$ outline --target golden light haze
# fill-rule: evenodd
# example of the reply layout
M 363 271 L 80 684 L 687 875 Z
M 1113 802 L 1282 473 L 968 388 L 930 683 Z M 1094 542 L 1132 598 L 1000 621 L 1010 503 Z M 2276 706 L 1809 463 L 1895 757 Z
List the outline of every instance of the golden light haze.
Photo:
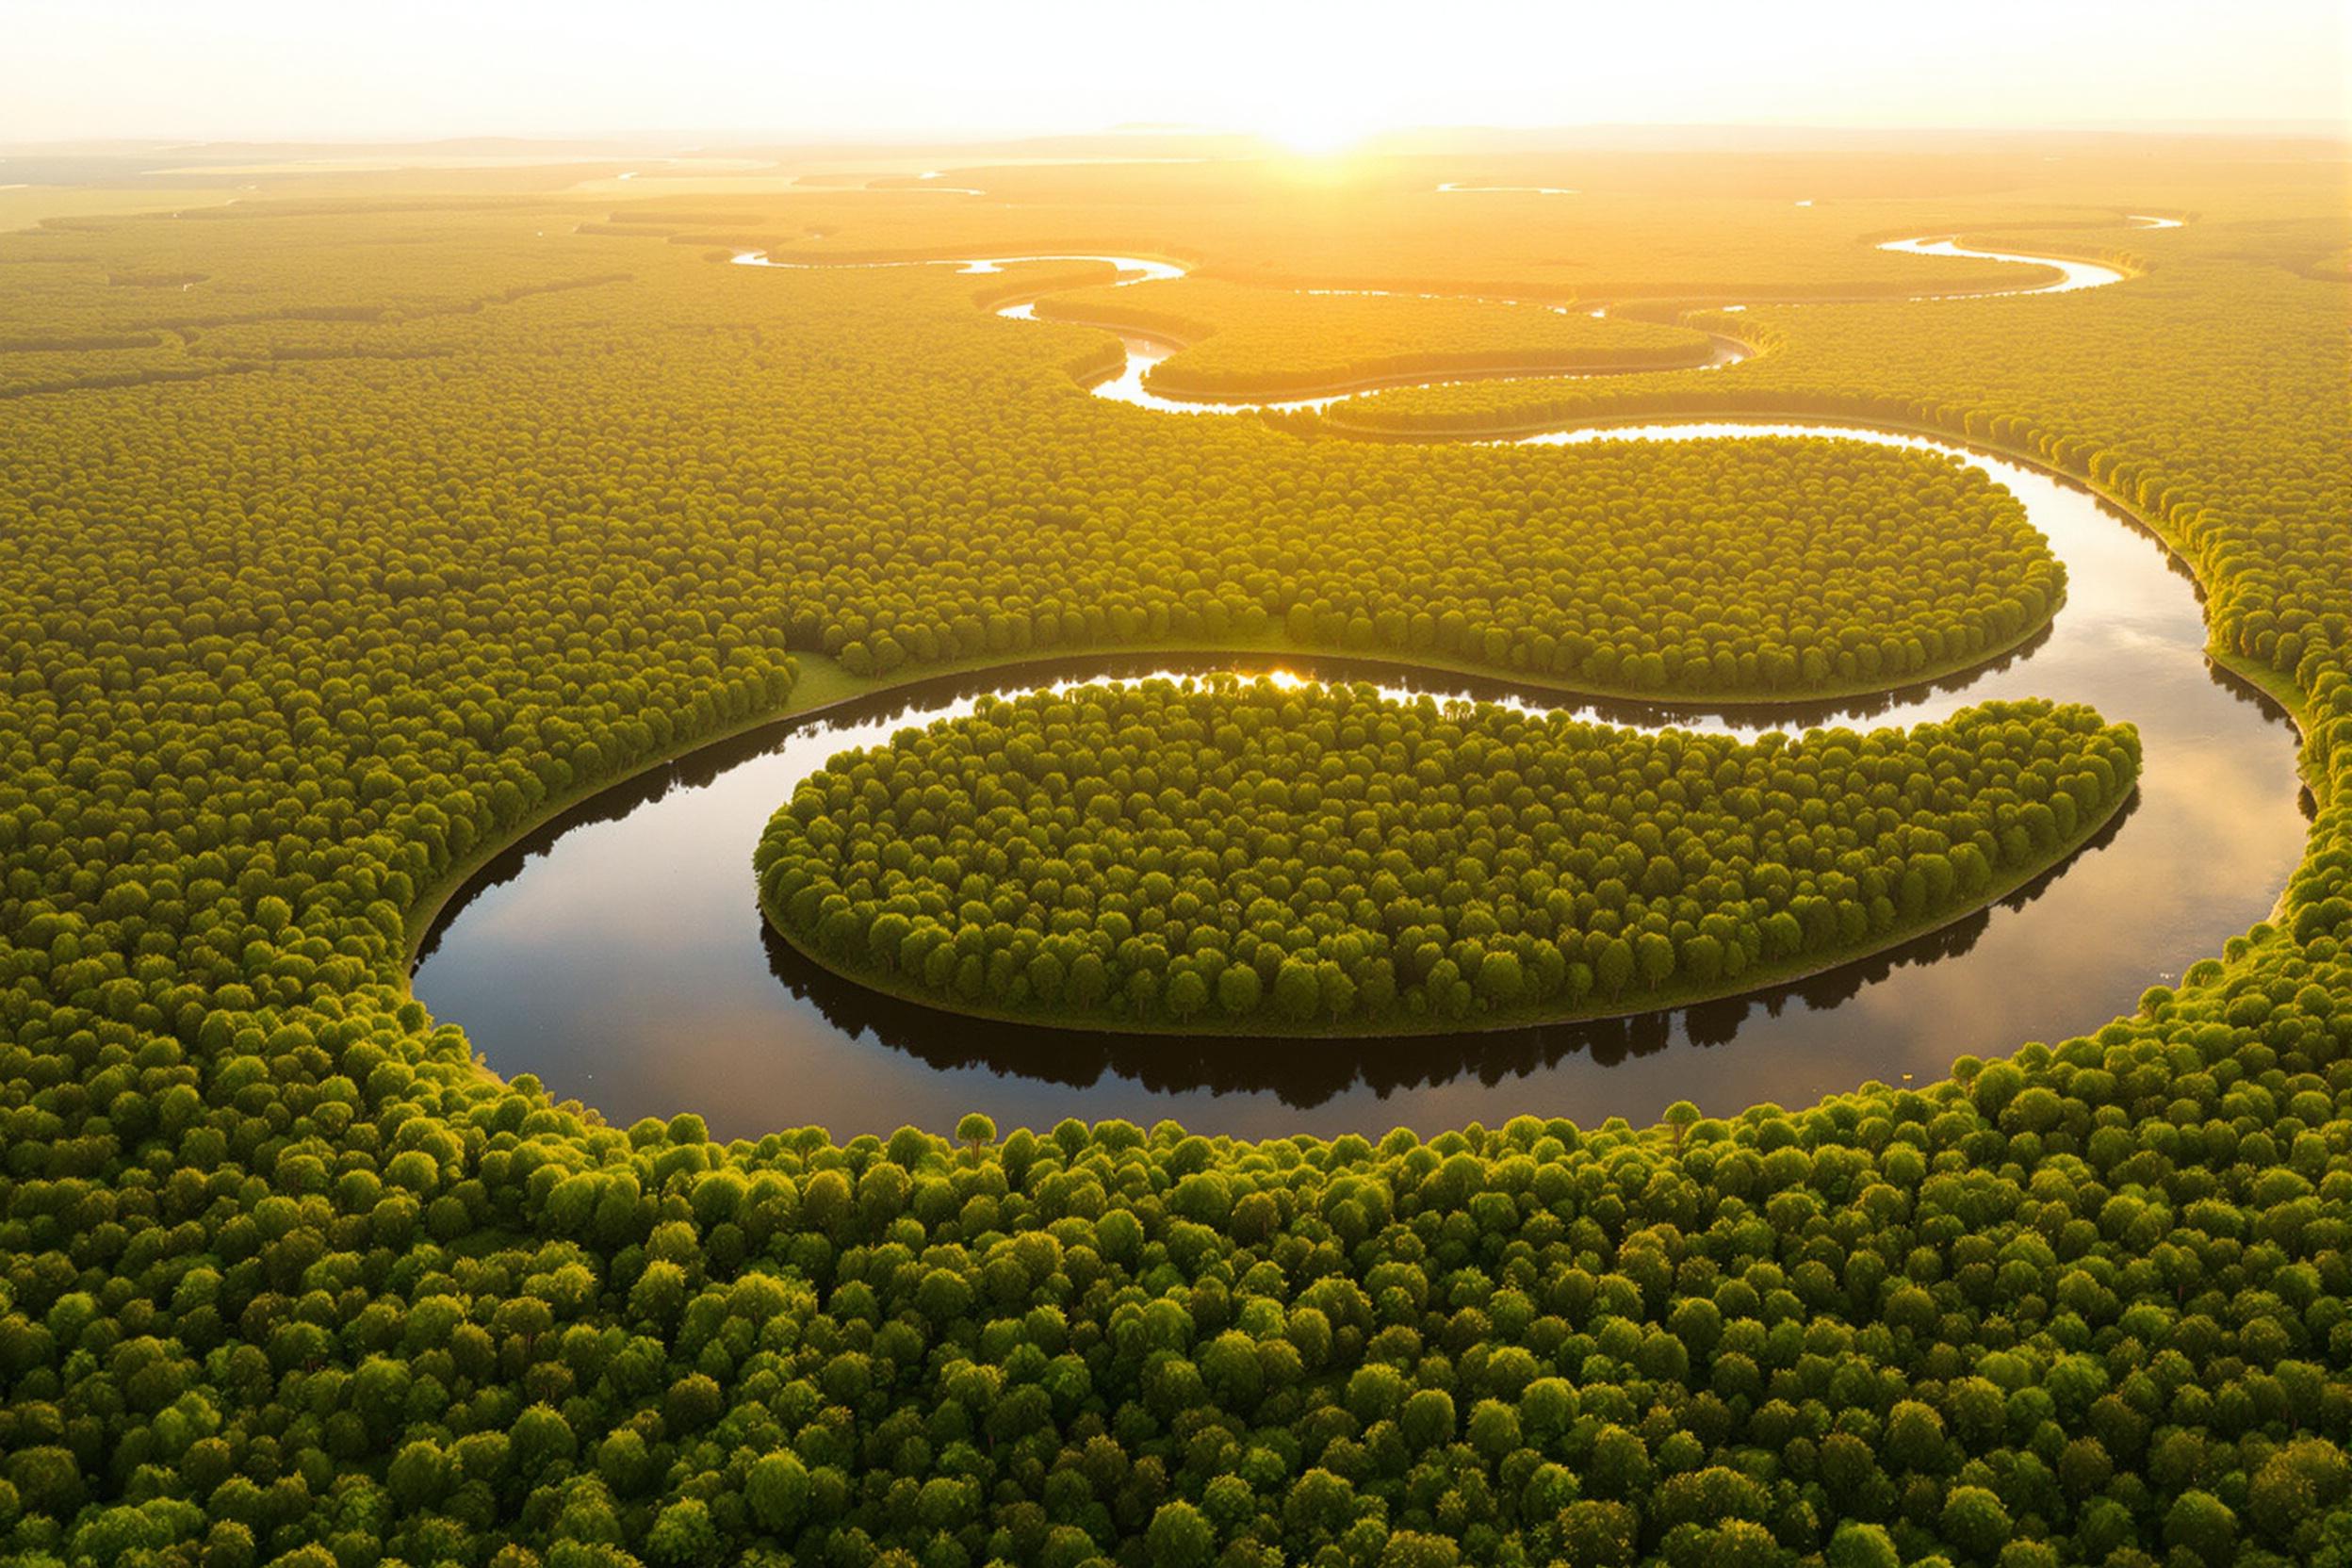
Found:
M 1293 4 L 1213 0 L 1153 7 L 1064 3 L 841 5 L 592 0 L 558 5 L 427 0 L 393 10 L 268 0 L 190 5 L 155 0 L 17 0 L 0 57 L 0 141 L 22 142 L 121 137 L 253 139 L 619 135 L 658 132 L 800 138 L 976 137 L 1087 131 L 1148 122 L 1267 134 L 1304 151 L 1336 150 L 1371 132 L 1415 125 L 1724 124 L 1964 126 L 2345 122 L 2344 8 L 2336 0 L 2244 0 L 2234 5 L 2006 0 L 1944 8 L 1850 0 L 1785 5 Z

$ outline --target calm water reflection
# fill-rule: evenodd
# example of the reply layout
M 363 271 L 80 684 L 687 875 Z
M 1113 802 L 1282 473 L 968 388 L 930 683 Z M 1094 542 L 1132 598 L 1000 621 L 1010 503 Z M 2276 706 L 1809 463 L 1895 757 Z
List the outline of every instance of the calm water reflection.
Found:
M 860 707 L 738 738 L 601 797 L 493 864 L 445 915 L 415 976 L 416 993 L 438 1018 L 461 1022 L 496 1070 L 532 1072 L 620 1122 L 693 1108 L 723 1136 L 815 1123 L 844 1136 L 913 1123 L 942 1132 L 973 1108 L 1009 1127 L 1116 1117 L 1251 1135 L 1501 1122 L 1514 1114 L 1647 1119 L 1679 1097 L 1723 1113 L 1761 1100 L 1798 1104 L 1867 1080 L 1941 1074 L 1953 1056 L 2091 1030 L 2268 912 L 2304 841 L 2292 729 L 2275 705 L 2209 664 L 2195 587 L 2162 547 L 2083 492 L 2017 466 L 1975 457 L 2023 500 L 2069 569 L 2068 599 L 2054 627 L 2032 646 L 1973 676 L 1857 703 L 1707 712 L 1609 703 L 1584 710 L 1610 721 L 1757 730 L 1827 722 L 1912 723 L 1986 698 L 2040 695 L 2084 701 L 2141 727 L 2146 761 L 2138 796 L 2092 845 L 2003 904 L 1896 951 L 1771 993 L 1618 1021 L 1390 1040 L 1215 1040 L 989 1025 L 877 997 L 812 967 L 768 932 L 756 906 L 749 856 L 767 816 L 833 751 L 968 708 L 979 691 L 1163 669 L 1282 669 L 1375 678 L 1391 689 L 1553 703 L 1508 684 L 1330 660 L 1085 659 L 1010 680 L 940 679 Z

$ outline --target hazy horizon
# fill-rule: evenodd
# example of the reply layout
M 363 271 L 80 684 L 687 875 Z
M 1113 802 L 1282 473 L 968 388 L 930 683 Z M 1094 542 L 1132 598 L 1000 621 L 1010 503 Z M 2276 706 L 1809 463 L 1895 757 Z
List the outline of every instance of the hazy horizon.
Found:
M 34 0 L 15 19 L 0 80 L 0 142 L 427 142 L 456 139 L 622 139 L 701 136 L 747 141 L 941 143 L 1113 135 L 1120 127 L 1261 137 L 1304 151 L 1332 151 L 1388 133 L 1434 128 L 1597 130 L 1614 127 L 2187 132 L 2342 136 L 2348 125 L 2344 15 L 2334 0 L 2252 0 L 2219 25 L 2211 8 L 2176 1 L 2137 7 L 1992 0 L 1963 20 L 1848 0 L 1759 8 L 1710 5 L 1598 16 L 1529 4 L 1468 3 L 1449 8 L 1443 30 L 1396 7 L 1266 7 L 1202 0 L 1162 24 L 1054 0 L 988 12 L 934 4 L 828 12 L 684 0 L 646 28 L 642 8 L 607 0 L 491 8 L 422 0 L 387 30 L 370 14 L 261 0 L 192 8 L 133 0 L 104 8 Z
M 790 151 L 968 150 L 983 155 L 992 151 L 1154 140 L 1279 144 L 1263 133 L 1238 127 L 1153 123 L 958 135 L 946 129 L 823 133 L 744 126 L 651 126 L 587 131 L 556 128 L 542 132 L 448 132 L 429 135 L 211 137 L 168 134 L 0 139 L 0 153 L 103 154 L 299 149 L 432 153 L 506 148 L 560 153 L 575 157 Z M 2052 134 L 2094 139 L 2166 137 L 2352 142 L 2352 121 L 2224 118 L 2195 120 L 2153 118 L 2140 121 L 2048 121 L 2004 124 L 1920 124 L 1897 127 L 1728 121 L 1678 123 L 1608 121 L 1502 126 L 1471 122 L 1402 125 L 1367 134 L 1348 150 L 1413 154 L 1421 139 L 1493 139 L 1501 151 L 1576 150 L 1625 145 L 1772 152 L 1793 149 L 1837 151 L 1866 136 L 1880 146 L 1963 138 L 1993 139 Z

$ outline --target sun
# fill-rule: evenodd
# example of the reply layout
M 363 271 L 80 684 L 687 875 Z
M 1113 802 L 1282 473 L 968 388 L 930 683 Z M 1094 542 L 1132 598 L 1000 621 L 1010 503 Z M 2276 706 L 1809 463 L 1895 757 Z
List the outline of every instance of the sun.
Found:
M 1282 105 L 1268 117 L 1260 133 L 1298 156 L 1328 157 L 1347 152 L 1364 139 L 1375 128 L 1358 112 L 1351 112 L 1349 106 L 1304 101 Z

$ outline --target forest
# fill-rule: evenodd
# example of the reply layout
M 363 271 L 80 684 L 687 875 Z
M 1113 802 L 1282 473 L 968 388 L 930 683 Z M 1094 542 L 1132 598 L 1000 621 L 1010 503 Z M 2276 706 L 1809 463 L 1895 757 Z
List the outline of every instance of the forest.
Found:
M 1179 279 L 1140 288 L 1112 286 L 1054 293 L 1037 302 L 1038 318 L 1113 326 L 1187 345 L 1146 375 L 1151 390 L 1176 398 L 1285 398 L 1314 395 L 1407 375 L 1688 368 L 1707 363 L 1714 346 L 1703 333 L 1667 323 L 1596 318 L 1568 307 L 1494 300 L 1272 290 L 1198 279 Z
M 2094 144 L 2061 164 L 1839 157 L 1767 170 L 1622 154 L 1553 169 L 1386 164 L 1370 184 L 1301 191 L 1201 166 L 951 171 L 993 201 L 861 190 L 588 201 L 547 188 L 313 194 L 0 233 L 0 1555 L 30 1566 L 1158 1565 L 2256 1568 L 2352 1561 L 2352 575 L 2342 172 L 2330 165 L 2109 157 Z M 1703 1085 L 1643 1125 L 1554 1119 L 1246 1141 L 1126 1122 L 791 1130 L 719 1143 L 697 1113 L 612 1127 L 572 1086 L 495 1072 L 408 988 L 412 924 L 480 859 L 557 808 L 739 728 L 913 674 L 1081 648 L 1379 647 L 1581 691 L 1714 699 L 1867 692 L 1975 664 L 2064 612 L 2063 574 L 2007 493 L 1947 460 L 1818 441 L 1521 449 L 1353 438 L 1692 411 L 1841 414 L 2026 453 L 2130 507 L 2201 584 L 2218 664 L 2272 694 L 2300 725 L 2311 837 L 2272 915 L 2214 953 L 2154 956 L 2136 1007 L 2071 1038 L 1991 1038 L 1934 1080 L 1705 1114 Z M 1261 1007 L 1289 1005 L 1361 932 L 1439 1009 L 1537 985 L 1565 925 L 1668 984 L 1756 940 L 1756 962 L 1930 906 L 2047 861 L 2131 780 L 2131 732 L 2065 708 L 1961 713 L 1936 728 L 1743 742 L 1396 705 L 1352 689 L 1209 686 L 1029 698 L 837 763 L 783 812 L 743 890 L 792 923 L 812 850 L 845 905 L 808 912 L 902 984 L 918 915 L 1015 954 L 1036 996 L 1048 938 L 1185 922 Z M 866 257 L 1172 252 L 1235 284 L 1681 302 L 1763 347 L 1729 369 L 1385 393 L 1312 421 L 1157 415 L 1088 397 L 1104 335 L 976 308 L 1007 283 L 926 268 L 760 272 L 724 260 L 745 246 Z M 2012 282 L 1998 265 L 1881 253 L 1875 238 L 1939 231 L 2132 260 L 2131 282 L 2074 296 L 1911 302 Z M 1018 864 L 948 853 L 989 811 L 1031 828 Z M 1581 205 L 1434 193 L 1467 178 L 1586 189 Z M 2139 210 L 2195 214 L 2163 234 L 2116 227 Z M 1531 798 L 1573 768 L 1592 806 Z M 1312 883 L 1364 900 L 1298 918 Z
M 1209 682 L 1045 692 L 901 735 L 885 750 L 839 754 L 777 811 L 754 856 L 762 902 L 785 934 L 836 964 L 970 1007 L 1073 1021 L 1095 1018 L 1323 1032 L 1335 1025 L 1451 1027 L 1528 1014 L 1566 1016 L 1736 989 L 1834 960 L 1983 904 L 2075 848 L 2132 791 L 2138 738 L 2082 708 L 1982 706 L 1910 732 L 1830 730 L 1744 744 L 1716 735 L 1615 730 L 1502 709 L 1392 703 L 1369 689 Z
M 1874 690 L 1972 666 L 2033 635 L 2058 608 L 2064 577 L 2013 499 L 1980 474 L 1932 456 L 1822 442 L 1761 443 L 1718 457 L 1671 446 L 1493 453 L 1278 440 L 1240 420 L 1191 431 L 1144 414 L 1103 432 L 1057 366 L 1005 356 L 1012 335 L 1052 355 L 1058 332 L 981 317 L 970 302 L 1026 285 L 925 270 L 755 274 L 657 247 L 651 279 L 564 272 L 544 287 L 512 281 L 547 244 L 540 218 L 458 213 L 449 240 L 375 280 L 372 298 L 350 270 L 309 275 L 286 315 L 213 321 L 175 292 L 115 324 L 165 317 L 181 344 L 168 376 L 206 380 L 210 396 L 174 438 L 171 463 L 270 475 L 293 549 L 316 550 L 342 602 L 389 597 L 410 645 L 429 650 L 448 634 L 441 618 L 513 617 L 525 584 L 563 622 L 584 583 L 617 611 L 659 578 L 649 630 L 684 612 L 757 618 L 742 636 L 826 657 L 860 678 L 951 661 L 1090 647 L 1292 645 L 1409 652 L 1426 662 L 1509 670 L 1576 691 L 1735 699 Z M 172 468 L 160 448 L 90 473 L 72 400 L 29 429 L 20 461 L 33 498 L 71 489 L 122 518 L 167 508 Z M 267 249 L 269 269 L 340 235 L 355 250 L 395 216 L 259 215 L 196 225 L 207 266 Z M 593 556 L 572 551 L 541 522 L 492 542 L 433 504 L 451 470 L 497 474 L 464 500 L 477 514 L 546 518 L 576 506 L 606 520 Z M 17 268 L 60 294 L 117 296 L 95 261 L 57 253 L 64 233 L 16 238 Z M 92 389 L 167 374 L 115 365 L 119 350 L 91 350 L 75 384 Z M 352 379 L 293 383 L 270 372 L 292 359 L 352 362 Z M 931 362 L 917 385 L 884 385 L 861 367 L 893 355 Z M 92 584 L 98 598 L 201 591 L 176 574 L 168 585 Z M 120 224 L 133 255 L 156 243 L 161 220 Z M 1703 564 L 1669 572 L 1654 544 L 1669 534 Z M 297 612 L 322 638 L 344 629 L 325 602 Z M 368 462 L 321 476 L 319 458 L 364 447 Z M 871 529 L 869 490 L 890 498 L 892 529 Z M 35 392 L 57 376 L 44 353 L 24 368 Z M 952 440 L 961 455 L 936 483 L 934 447 Z M 451 425 L 425 445 L 408 433 L 427 416 Z M 52 575 L 87 569 L 41 545 Z M 56 550 L 88 551 L 73 516 Z M 670 597 L 681 580 L 705 596 L 694 607 Z M 840 420 L 859 422 L 856 449 L 840 446 Z M 788 538 L 770 525 L 781 508 L 798 518 Z

